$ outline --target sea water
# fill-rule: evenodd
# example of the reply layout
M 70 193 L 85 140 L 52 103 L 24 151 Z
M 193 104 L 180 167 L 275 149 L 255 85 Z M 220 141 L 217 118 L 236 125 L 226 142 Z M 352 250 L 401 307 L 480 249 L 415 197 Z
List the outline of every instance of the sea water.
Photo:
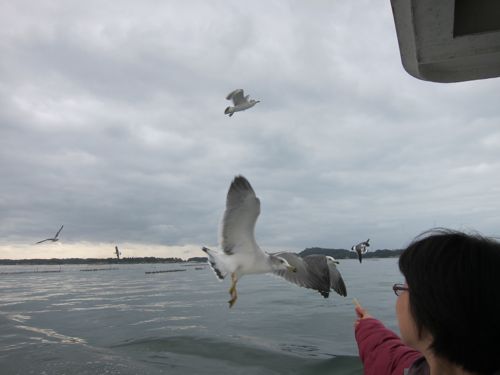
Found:
M 62 265 L 59 272 L 39 272 L 59 270 L 59 266 L 0 266 L 0 374 L 205 374 L 362 374 L 353 328 L 355 316 L 352 298 L 356 297 L 365 309 L 398 333 L 394 307 L 396 297 L 391 288 L 394 283 L 402 281 L 395 258 L 385 259 L 344 260 L 338 266 L 347 286 L 348 297 L 340 297 L 334 291 L 327 300 L 315 291 L 298 287 L 272 275 L 253 275 L 243 277 L 238 284 L 238 299 L 233 308 L 227 307 L 229 280 L 219 282 L 209 267 L 199 264 L 149 264 L 101 266 Z M 176 272 L 145 272 L 181 270 Z M 99 269 L 87 273 L 84 269 Z

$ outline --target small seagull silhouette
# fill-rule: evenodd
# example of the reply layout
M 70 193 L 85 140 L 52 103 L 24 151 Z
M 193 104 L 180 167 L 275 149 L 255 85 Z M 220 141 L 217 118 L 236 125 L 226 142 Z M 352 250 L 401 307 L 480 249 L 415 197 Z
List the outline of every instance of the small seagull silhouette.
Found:
M 357 253 L 358 254 L 358 258 L 360 263 L 362 262 L 362 255 L 366 254 L 368 251 L 367 247 L 371 246 L 370 245 L 369 242 L 369 238 L 368 240 L 357 244 L 357 245 L 352 246 L 351 251 L 353 251 Z
M 236 89 L 227 95 L 226 99 L 233 101 L 234 106 L 229 106 L 225 109 L 224 113 L 229 115 L 230 117 L 236 112 L 245 110 L 252 107 L 261 101 L 250 99 L 249 101 L 249 95 L 244 95 L 244 89 Z
M 36 242 L 36 244 L 42 243 L 46 241 L 50 241 L 55 242 L 59 240 L 58 236 L 62 230 L 63 229 L 63 225 L 62 225 L 53 238 L 48 238 L 41 241 Z

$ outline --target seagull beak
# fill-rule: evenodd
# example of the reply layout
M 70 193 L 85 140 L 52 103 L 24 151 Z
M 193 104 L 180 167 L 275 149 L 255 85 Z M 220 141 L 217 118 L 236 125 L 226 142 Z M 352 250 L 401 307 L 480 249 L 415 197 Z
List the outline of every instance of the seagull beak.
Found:
M 334 263 L 339 264 L 341 263 L 338 261 L 334 261 Z
M 287 266 L 287 269 L 292 272 L 297 272 L 297 271 L 296 267 L 292 266 Z

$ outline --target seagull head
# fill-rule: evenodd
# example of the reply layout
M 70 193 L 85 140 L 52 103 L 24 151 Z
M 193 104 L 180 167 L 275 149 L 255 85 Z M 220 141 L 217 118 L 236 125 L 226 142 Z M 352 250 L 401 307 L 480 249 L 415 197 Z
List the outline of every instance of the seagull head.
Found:
M 278 256 L 270 255 L 270 258 L 271 264 L 274 270 L 285 270 L 293 272 L 297 272 L 297 268 L 291 265 L 290 265 L 288 261 L 282 257 Z
M 327 263 L 330 263 L 339 264 L 339 261 L 338 261 L 334 258 L 331 256 L 326 256 Z

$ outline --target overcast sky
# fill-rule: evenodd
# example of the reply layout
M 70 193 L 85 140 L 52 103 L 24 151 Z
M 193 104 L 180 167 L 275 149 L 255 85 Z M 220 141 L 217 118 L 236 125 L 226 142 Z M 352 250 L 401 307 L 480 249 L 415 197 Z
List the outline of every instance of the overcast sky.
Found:
M 115 244 L 120 246 L 125 256 L 201 256 L 200 245 L 217 246 L 218 225 L 224 209 L 226 193 L 232 178 L 239 173 L 247 177 L 261 200 L 261 214 L 256 227 L 256 239 L 263 249 L 299 251 L 307 247 L 348 248 L 370 237 L 373 249 L 403 247 L 420 232 L 435 226 L 478 231 L 486 235 L 500 235 L 500 112 L 498 108 L 499 78 L 446 85 L 420 81 L 406 74 L 401 64 L 390 1 L 255 1 L 242 3 L 226 1 L 139 1 L 0 0 L 0 258 L 112 256 Z M 227 94 L 238 87 L 261 103 L 230 118 L 224 115 Z M 54 235 L 63 223 L 60 242 L 34 246 L 34 242 Z

